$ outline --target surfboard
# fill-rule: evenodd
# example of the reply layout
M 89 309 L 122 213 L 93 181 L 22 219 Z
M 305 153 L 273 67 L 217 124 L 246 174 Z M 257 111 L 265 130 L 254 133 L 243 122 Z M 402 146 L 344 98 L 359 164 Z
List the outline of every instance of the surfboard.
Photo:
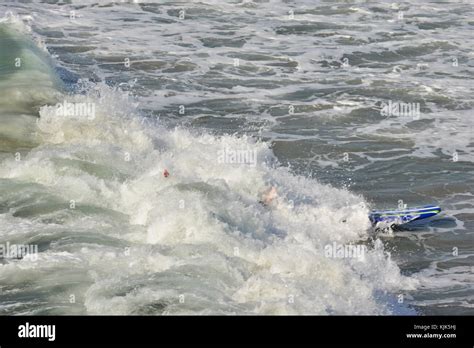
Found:
M 381 223 L 391 226 L 397 226 L 405 224 L 412 221 L 424 219 L 432 217 L 440 213 L 442 209 L 438 206 L 434 205 L 426 205 L 419 207 L 408 208 L 397 210 L 390 210 L 372 211 L 369 215 L 370 220 L 374 226 Z

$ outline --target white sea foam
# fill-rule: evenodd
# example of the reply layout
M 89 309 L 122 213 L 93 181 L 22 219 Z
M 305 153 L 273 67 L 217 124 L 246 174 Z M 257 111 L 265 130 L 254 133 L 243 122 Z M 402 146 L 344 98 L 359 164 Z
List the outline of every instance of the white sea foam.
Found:
M 71 262 L 56 252 L 55 242 L 42 255 L 47 258 L 35 264 L 37 270 L 60 272 L 64 264 L 97 273 L 85 295 L 87 313 L 129 313 L 162 300 L 164 311 L 183 313 L 240 312 L 275 313 L 387 313 L 390 309 L 375 298 L 376 290 L 395 291 L 415 285 L 410 279 L 401 276 L 397 267 L 383 252 L 383 247 L 370 248 L 364 261 L 329 259 L 324 256 L 324 245 L 332 242 L 347 243 L 366 239 L 369 225 L 366 209 L 361 206 L 363 199 L 344 190 L 322 185 L 316 181 L 293 175 L 286 168 L 272 165 L 273 155 L 267 144 L 244 137 L 201 134 L 180 128 L 168 130 L 138 117 L 133 101 L 121 92 L 99 84 L 86 95 L 71 96 L 71 101 L 93 100 L 97 106 L 95 119 L 68 118 L 47 107 L 42 108 L 38 128 L 42 144 L 34 149 L 21 161 L 5 160 L 0 170 L 1 177 L 14 182 L 31 183 L 55 198 L 59 203 L 51 208 L 48 219 L 61 225 L 49 225 L 49 235 L 56 235 L 60 229 L 87 231 L 118 239 L 130 247 L 128 254 L 124 247 L 69 245 L 68 249 L 76 261 Z M 239 148 L 243 146 L 257 152 L 256 166 L 217 162 L 218 152 L 222 147 Z M 277 187 L 278 197 L 268 208 L 258 202 L 262 192 L 269 186 Z M 31 234 L 41 226 L 45 229 L 42 212 L 33 210 L 29 219 L 33 223 L 24 233 Z M 11 214 L 21 212 L 25 205 L 34 205 L 30 194 L 22 198 L 26 202 L 12 208 Z M 136 281 L 135 289 L 124 297 L 118 294 L 125 285 Z M 109 213 L 123 216 L 121 224 L 112 229 Z M 75 201 L 75 211 L 95 211 L 92 215 L 70 213 L 69 201 Z M 9 270 L 15 265 L 0 266 L 2 279 L 8 279 Z M 176 302 L 181 293 L 190 298 L 180 306 Z M 223 303 L 217 304 L 215 292 L 220 293 Z M 162 174 L 165 167 L 171 173 L 167 179 Z M 57 270 L 51 262 L 61 264 Z M 16 229 L 15 223 L 6 229 Z
M 25 259 L 0 265 L 0 280 L 16 289 L 52 288 L 57 283 L 67 284 L 66 293 L 44 292 L 36 302 L 6 303 L 0 310 L 18 313 L 41 313 L 45 303 L 60 303 L 58 313 L 267 313 L 380 314 L 400 311 L 389 298 L 444 277 L 403 276 L 381 242 L 367 243 L 369 223 L 363 197 L 292 173 L 277 163 L 268 143 L 250 137 L 230 135 L 219 136 L 186 127 L 168 128 L 151 118 L 142 117 L 138 107 L 148 106 L 166 117 L 171 113 L 167 107 L 204 102 L 207 98 L 251 101 L 262 107 L 249 106 L 251 111 L 238 115 L 253 121 L 264 115 L 272 126 L 292 117 L 271 116 L 271 107 L 277 106 L 287 110 L 289 105 L 324 107 L 303 115 L 313 128 L 318 128 L 320 119 L 336 123 L 347 120 L 349 112 L 372 107 L 378 98 L 336 93 L 347 87 L 344 81 L 360 79 L 362 84 L 355 88 L 376 90 L 382 74 L 384 82 L 403 83 L 412 71 L 384 75 L 384 68 L 329 69 L 321 79 L 311 78 L 322 70 L 320 61 L 338 62 L 347 48 L 332 41 L 356 39 L 369 44 L 351 48 L 369 56 L 405 47 L 411 39 L 409 31 L 395 43 L 373 30 L 381 25 L 392 34 L 400 25 L 381 14 L 370 24 L 337 29 L 324 29 L 317 33 L 329 36 L 308 45 L 308 35 L 276 35 L 273 29 L 297 24 L 310 25 L 325 21 L 325 13 L 307 12 L 290 21 L 282 2 L 226 4 L 220 1 L 205 1 L 217 11 L 211 15 L 189 2 L 188 20 L 179 22 L 173 12 L 180 7 L 168 2 L 157 8 L 142 8 L 137 4 L 115 4 L 115 11 L 97 6 L 78 10 L 75 22 L 69 18 L 72 7 L 36 6 L 33 20 L 39 28 L 55 31 L 51 46 L 62 48 L 88 46 L 88 54 L 73 56 L 90 59 L 91 70 L 102 79 L 138 79 L 137 90 L 144 89 L 140 102 L 116 88 L 94 83 L 74 95 L 56 95 L 51 69 L 33 71 L 18 80 L 28 86 L 44 80 L 46 88 L 22 88 L 21 99 L 43 105 L 38 123 L 32 123 L 39 145 L 17 160 L 2 155 L 0 170 L 1 239 L 40 244 L 40 263 Z M 467 112 L 456 110 L 449 114 L 423 114 L 422 120 L 438 120 L 437 135 L 429 128 L 408 131 L 409 120 L 393 119 L 343 126 L 350 135 L 376 136 L 414 146 L 413 155 L 428 158 L 440 147 L 445 155 L 461 148 L 461 159 L 472 159 L 469 133 L 451 133 L 450 126 L 461 125 L 461 131 L 471 126 Z M 446 94 L 451 104 L 470 94 L 466 80 L 460 80 L 461 88 L 450 85 L 442 92 L 429 81 L 417 86 L 406 85 L 421 98 L 439 98 Z M 365 259 L 326 258 L 323 246 L 332 244 L 368 243 Z M 95 103 L 95 119 L 65 117 L 54 112 L 56 102 Z M 256 166 L 218 162 L 218 152 L 223 149 L 250 149 L 257 154 Z M 200 39 L 221 40 L 220 30 L 246 40 L 245 48 L 220 46 L 209 48 Z M 258 203 L 264 190 L 275 185 L 279 197 L 267 208 Z M 298 140 L 313 138 L 312 134 L 294 134 L 291 124 L 283 135 L 266 128 L 267 134 Z M 214 19 L 226 14 L 226 22 L 245 23 L 233 33 L 233 28 L 216 29 Z M 335 15 L 341 22 L 367 15 L 366 8 Z M 233 65 L 234 56 L 249 51 L 263 54 L 258 59 L 240 58 L 240 70 Z M 338 87 L 324 95 L 336 94 L 338 102 L 320 97 L 318 92 L 332 86 L 331 79 Z M 187 72 L 163 74 L 163 70 L 186 62 Z M 446 40 L 469 40 L 454 29 L 446 30 Z M 125 56 L 131 58 L 131 71 L 115 71 Z M 300 69 L 270 64 L 285 64 L 302 46 L 305 50 L 292 58 Z M 299 11 L 311 10 L 314 1 L 301 1 Z M 369 163 L 387 159 L 360 152 Z M 120 21 L 121 17 L 140 19 L 145 25 Z M 248 23 L 249 7 L 260 21 Z M 68 302 L 69 295 L 76 294 L 77 307 Z M 203 106 L 206 114 L 213 116 L 213 107 Z M 256 77 L 264 87 L 253 87 Z M 406 154 L 395 154 L 389 158 L 399 159 Z M 169 25 L 159 25 L 159 20 L 170 21 Z M 183 91 L 171 95 L 166 89 Z M 217 83 L 207 74 L 217 74 Z M 68 62 L 70 68 L 76 67 L 74 60 Z M 419 43 L 430 43 L 429 36 Z M 163 177 L 164 168 L 171 176 Z

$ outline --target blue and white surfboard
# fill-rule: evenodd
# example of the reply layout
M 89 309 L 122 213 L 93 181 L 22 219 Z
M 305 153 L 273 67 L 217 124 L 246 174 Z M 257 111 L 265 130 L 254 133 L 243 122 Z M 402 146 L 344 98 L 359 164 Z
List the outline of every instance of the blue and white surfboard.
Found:
M 401 225 L 412 221 L 424 219 L 434 216 L 440 213 L 442 209 L 438 206 L 432 205 L 427 205 L 420 207 L 409 208 L 398 210 L 393 210 L 373 211 L 369 214 L 369 218 L 373 225 L 380 223 L 385 223 L 389 225 Z

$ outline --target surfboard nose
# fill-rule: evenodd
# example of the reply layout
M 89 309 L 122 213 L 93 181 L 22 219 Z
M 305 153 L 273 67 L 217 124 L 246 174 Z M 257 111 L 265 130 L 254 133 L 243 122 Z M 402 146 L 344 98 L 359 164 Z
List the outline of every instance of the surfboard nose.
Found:
M 394 210 L 372 211 L 369 215 L 370 221 L 374 224 L 381 222 L 392 223 L 400 225 L 407 223 L 411 221 L 425 219 L 436 215 L 441 212 L 441 207 L 434 205 L 425 205 L 425 206 L 402 209 L 403 210 Z

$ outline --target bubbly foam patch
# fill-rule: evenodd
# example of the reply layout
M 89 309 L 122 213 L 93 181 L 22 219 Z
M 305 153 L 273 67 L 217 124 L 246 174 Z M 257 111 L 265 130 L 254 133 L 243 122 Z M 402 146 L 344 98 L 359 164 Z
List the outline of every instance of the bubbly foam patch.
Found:
M 41 257 L 35 261 L 25 259 L 0 266 L 0 279 L 15 288 L 27 281 L 50 289 L 53 278 L 61 282 L 62 275 L 69 292 L 76 294 L 79 302 L 73 306 L 58 306 L 55 311 L 100 314 L 172 313 L 357 314 L 376 314 L 396 312 L 378 293 L 391 293 L 416 287 L 416 281 L 402 276 L 380 241 L 367 243 L 369 223 L 364 199 L 343 189 L 322 185 L 315 180 L 292 174 L 289 169 L 279 165 L 267 143 L 243 136 L 227 135 L 220 137 L 183 128 L 167 129 L 153 121 L 139 116 L 134 101 L 124 93 L 103 85 L 95 85 L 83 94 L 63 96 L 70 103 L 90 102 L 95 104 L 94 118 L 69 117 L 59 113 L 54 105 L 43 106 L 37 128 L 40 144 L 19 161 L 5 159 L 0 168 L 0 176 L 5 183 L 0 188 L 10 211 L 1 217 L 7 221 L 1 239 L 14 235 L 18 240 L 43 243 Z M 360 258 L 328 256 L 326 246 L 333 245 L 364 244 L 367 252 Z M 277 197 L 266 206 L 258 202 L 269 187 L 276 187 Z M 24 312 L 40 313 L 41 304 L 28 304 Z M 44 301 L 66 297 L 53 291 L 52 295 L 45 295 Z M 250 155 L 236 162 L 238 150 Z M 162 174 L 166 168 L 170 174 L 167 178 Z

